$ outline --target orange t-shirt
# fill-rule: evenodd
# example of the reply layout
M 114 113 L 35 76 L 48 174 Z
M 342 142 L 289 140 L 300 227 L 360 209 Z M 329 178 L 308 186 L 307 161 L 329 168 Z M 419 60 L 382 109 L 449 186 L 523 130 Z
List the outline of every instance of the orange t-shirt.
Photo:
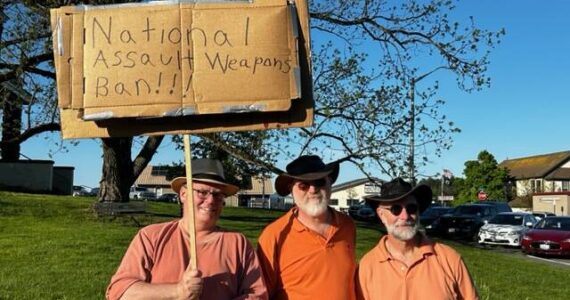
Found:
M 349 217 L 329 208 L 333 213 L 333 224 L 329 228 L 327 239 L 309 229 L 296 218 L 297 208 L 293 208 L 286 214 L 266 227 L 259 238 L 258 254 L 268 289 L 270 299 L 280 300 L 284 299 L 295 300 L 305 299 L 350 300 L 355 299 L 354 279 L 356 266 L 355 259 L 355 240 L 356 230 L 353 222 Z
M 440 300 L 447 299 L 479 299 L 478 295 L 465 264 L 459 254 L 448 246 L 423 239 L 415 261 L 409 269 L 403 263 L 392 258 L 386 248 L 385 241 L 387 236 L 383 236 L 377 246 L 367 253 L 361 260 L 359 265 L 357 283 L 357 293 L 359 299 L 436 299 Z
M 255 251 L 249 242 L 241 233 L 225 231 L 220 229 L 201 241 L 197 241 L 198 269 L 202 272 L 203 286 L 200 299 L 209 300 L 250 299 L 267 299 L 267 290 L 262 277 L 262 272 Z M 175 283 L 180 280 L 189 263 L 189 242 L 180 222 L 175 220 L 170 222 L 150 225 L 140 230 L 132 241 L 107 289 L 107 299 L 118 300 L 132 284 L 141 281 L 151 283 Z

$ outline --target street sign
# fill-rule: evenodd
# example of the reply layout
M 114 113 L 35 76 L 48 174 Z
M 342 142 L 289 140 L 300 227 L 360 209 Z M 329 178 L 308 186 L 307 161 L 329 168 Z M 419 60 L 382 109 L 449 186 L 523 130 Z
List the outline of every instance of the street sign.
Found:
M 438 201 L 452 201 L 454 200 L 454 196 L 438 196 Z

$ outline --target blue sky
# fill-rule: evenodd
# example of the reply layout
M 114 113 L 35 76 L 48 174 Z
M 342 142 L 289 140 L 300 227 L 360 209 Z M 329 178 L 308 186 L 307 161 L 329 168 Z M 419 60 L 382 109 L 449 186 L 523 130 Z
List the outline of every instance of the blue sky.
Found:
M 441 158 L 431 157 L 431 163 L 419 173 L 433 175 L 444 168 L 449 169 L 457 176 L 462 176 L 465 161 L 475 159 L 480 150 L 488 150 L 499 162 L 506 159 L 570 150 L 570 130 L 568 114 L 570 110 L 570 76 L 568 72 L 570 68 L 570 1 L 560 0 L 543 1 L 533 0 L 502 1 L 482 0 L 462 0 L 452 16 L 460 22 L 472 14 L 478 26 L 491 30 L 506 29 L 507 33 L 500 44 L 492 53 L 489 74 L 492 78 L 491 88 L 468 94 L 457 89 L 454 80 L 442 81 L 440 96 L 447 101 L 442 111 L 463 131 L 454 137 L 454 146 L 448 151 L 444 152 Z M 82 140 L 78 146 L 69 146 L 68 153 L 58 152 L 49 158 L 47 149 L 54 144 L 46 141 L 47 134 L 27 141 L 22 147 L 23 154 L 34 159 L 53 159 L 56 165 L 75 166 L 75 183 L 92 187 L 97 186 L 101 175 L 102 152 L 99 141 L 93 140 Z M 150 164 L 166 164 L 184 159 L 182 151 L 175 151 L 168 136 Z M 362 177 L 358 173 L 343 165 L 339 182 Z M 280 162 L 277 167 L 284 168 L 285 162 Z

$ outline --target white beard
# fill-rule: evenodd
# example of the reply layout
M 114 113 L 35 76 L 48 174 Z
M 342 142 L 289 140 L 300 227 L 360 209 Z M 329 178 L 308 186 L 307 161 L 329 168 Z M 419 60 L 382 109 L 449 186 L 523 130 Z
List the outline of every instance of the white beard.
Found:
M 419 228 L 419 220 L 414 221 L 416 222 L 411 221 L 403 222 L 400 224 L 386 225 L 387 232 L 394 237 L 399 240 L 404 241 L 408 241 L 414 238 L 418 232 Z M 414 225 L 412 227 L 404 226 L 398 226 L 406 224 L 410 225 Z
M 306 214 L 312 217 L 316 217 L 322 215 L 327 211 L 328 205 L 327 201 L 321 201 L 319 202 L 313 202 L 301 204 L 297 204 L 300 210 L 301 210 Z

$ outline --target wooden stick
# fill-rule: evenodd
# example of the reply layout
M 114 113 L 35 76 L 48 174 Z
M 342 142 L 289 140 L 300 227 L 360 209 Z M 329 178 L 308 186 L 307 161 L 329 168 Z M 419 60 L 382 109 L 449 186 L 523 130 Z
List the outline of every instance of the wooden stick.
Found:
M 190 253 L 190 264 L 193 269 L 197 269 L 196 241 L 195 220 L 195 215 L 193 201 L 192 176 L 191 157 L 191 152 L 190 137 L 187 133 L 183 137 L 184 143 L 186 178 L 187 186 L 186 199 L 185 204 L 184 213 L 187 214 L 188 225 Z

